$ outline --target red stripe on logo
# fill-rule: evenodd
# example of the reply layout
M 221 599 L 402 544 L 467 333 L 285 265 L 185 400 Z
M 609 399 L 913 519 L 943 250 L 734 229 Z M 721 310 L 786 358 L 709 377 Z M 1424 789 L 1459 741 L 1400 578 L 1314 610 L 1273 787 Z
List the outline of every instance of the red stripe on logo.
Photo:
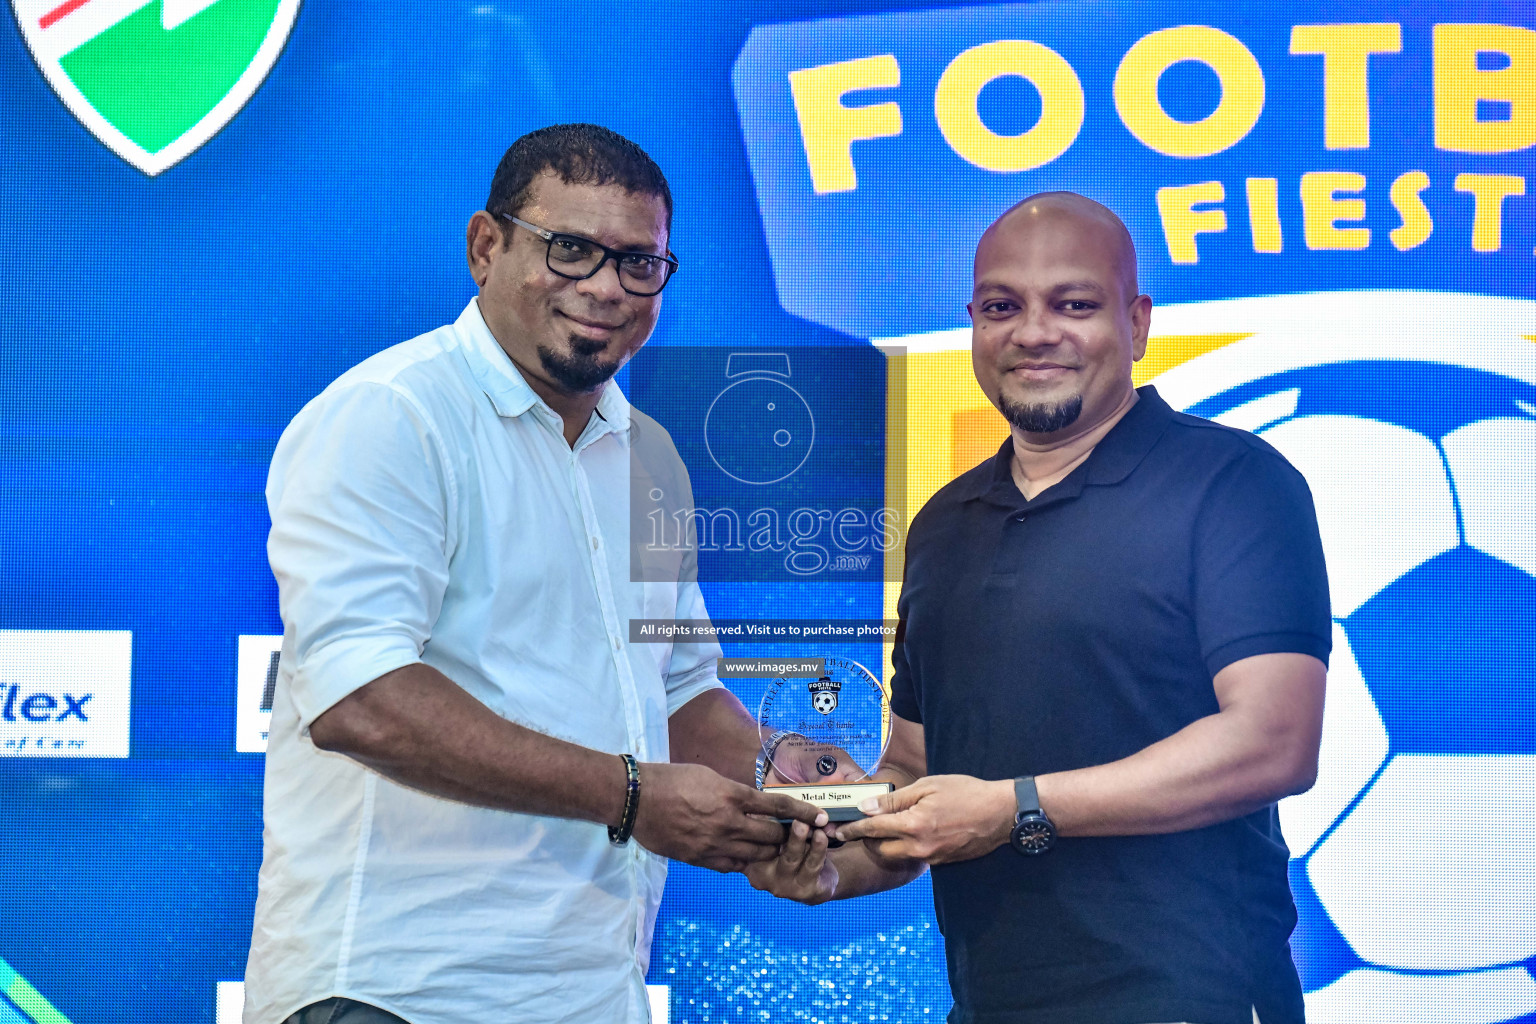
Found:
M 67 1 L 43 15 L 39 22 L 39 29 L 46 29 L 64 17 L 85 5 L 90 0 L 65 0 Z

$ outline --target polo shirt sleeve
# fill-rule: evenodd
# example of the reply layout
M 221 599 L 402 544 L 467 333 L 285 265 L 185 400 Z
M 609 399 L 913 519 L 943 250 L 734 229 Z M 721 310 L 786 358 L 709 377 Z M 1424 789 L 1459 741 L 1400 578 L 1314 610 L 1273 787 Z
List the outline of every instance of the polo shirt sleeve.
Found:
M 454 483 L 435 431 L 417 404 L 386 384 L 360 383 L 324 393 L 299 414 L 278 443 L 266 489 L 272 524 L 268 545 L 292 666 L 291 695 L 306 734 L 313 720 L 348 694 L 389 671 L 418 662 L 440 610 L 448 580 L 450 507 Z
M 921 706 L 905 648 L 905 639 L 907 619 L 907 601 L 903 579 L 903 591 L 898 598 L 898 623 L 893 645 L 890 702 L 892 713 L 909 722 L 922 723 Z
M 893 669 L 890 700 L 892 713 L 907 721 L 922 724 L 921 706 L 918 701 L 904 647 L 904 622 L 899 624 L 892 656 L 892 665 Z
M 1277 453 L 1267 448 L 1252 448 L 1228 465 L 1212 482 L 1197 517 L 1193 556 L 1194 614 L 1201 655 L 1211 676 L 1238 660 L 1267 653 L 1304 653 L 1326 662 L 1331 648 L 1330 604 L 1323 551 L 1311 495 L 1303 476 Z

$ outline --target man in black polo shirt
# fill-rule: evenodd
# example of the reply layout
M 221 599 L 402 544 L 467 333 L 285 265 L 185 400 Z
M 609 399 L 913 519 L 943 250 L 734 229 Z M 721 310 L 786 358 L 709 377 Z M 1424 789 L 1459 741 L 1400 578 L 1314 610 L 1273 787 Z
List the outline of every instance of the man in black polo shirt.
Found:
M 1303 1004 L 1287 941 L 1296 920 L 1274 801 L 1310 787 L 1316 772 L 1331 621 L 1323 557 L 1310 494 L 1300 473 L 1255 436 L 1172 411 L 1152 387 L 1133 388 L 1131 369 L 1145 350 L 1152 301 L 1136 288 L 1134 247 L 1122 222 L 1103 206 L 1067 192 L 1027 198 L 991 226 L 978 245 L 972 304 L 974 369 L 983 390 L 1012 424 L 997 456 L 942 488 L 914 519 L 908 540 L 893 684 L 894 729 L 883 775 L 903 786 L 836 833 L 850 844 L 828 854 L 826 837 L 797 823 L 778 860 L 748 871 L 755 885 L 810 904 L 894 887 L 933 865 L 934 903 L 945 936 L 956 1024 L 1143 1024 L 1155 1022 L 1302 1024 Z

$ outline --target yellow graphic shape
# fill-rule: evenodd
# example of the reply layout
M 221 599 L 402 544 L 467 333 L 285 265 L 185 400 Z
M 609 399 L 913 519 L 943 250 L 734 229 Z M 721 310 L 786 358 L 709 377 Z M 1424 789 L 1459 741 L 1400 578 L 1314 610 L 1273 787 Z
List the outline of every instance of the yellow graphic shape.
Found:
M 953 414 L 951 430 L 951 476 L 958 476 L 992 457 L 1009 433 L 1007 421 L 996 409 L 989 405 L 984 408 L 959 410 Z
M 1196 358 L 1248 337 L 1251 333 L 1219 333 L 1213 334 L 1156 336 L 1149 338 L 1146 355 L 1133 368 L 1133 383 L 1138 386 L 1151 382 L 1162 373 Z

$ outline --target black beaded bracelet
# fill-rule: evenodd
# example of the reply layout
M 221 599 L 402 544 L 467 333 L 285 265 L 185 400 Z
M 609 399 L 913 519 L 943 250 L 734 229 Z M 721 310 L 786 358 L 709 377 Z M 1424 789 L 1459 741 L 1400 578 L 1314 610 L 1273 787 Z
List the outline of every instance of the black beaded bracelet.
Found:
M 638 764 L 632 755 L 626 753 L 619 755 L 624 763 L 626 771 L 626 788 L 625 801 L 619 826 L 608 826 L 608 835 L 612 845 L 621 846 L 627 844 L 633 832 L 637 813 L 640 787 L 640 778 Z

